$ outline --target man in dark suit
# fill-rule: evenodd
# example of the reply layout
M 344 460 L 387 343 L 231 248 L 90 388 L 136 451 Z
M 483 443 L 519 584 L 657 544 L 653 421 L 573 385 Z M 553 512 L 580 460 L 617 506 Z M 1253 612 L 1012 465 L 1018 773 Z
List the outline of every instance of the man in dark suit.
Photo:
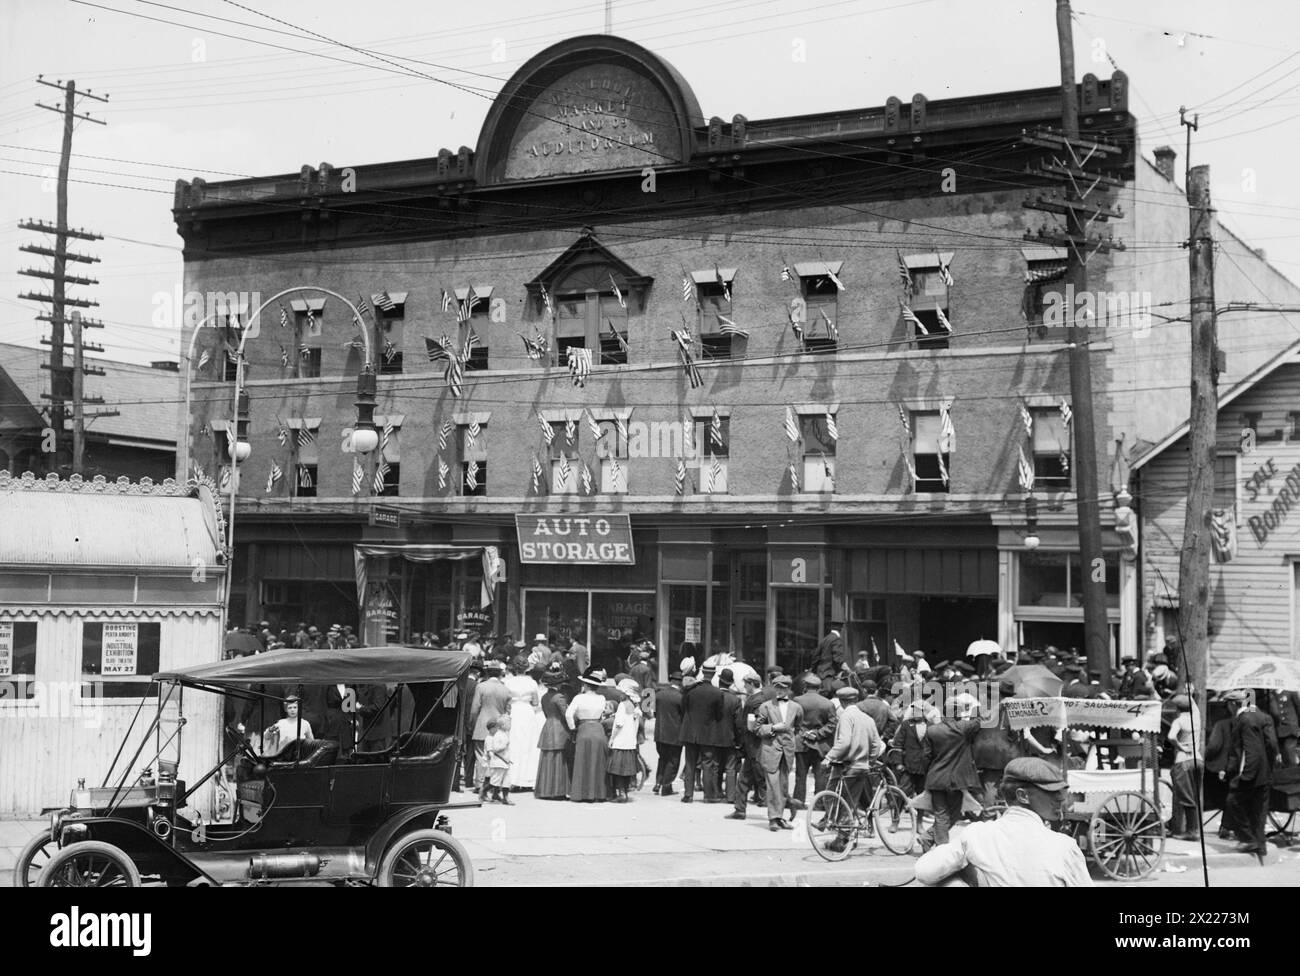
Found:
M 824 680 L 835 678 L 849 665 L 841 632 L 844 623 L 836 620 L 831 622 L 831 629 L 818 644 L 814 658 L 813 671 Z
M 787 675 L 778 675 L 772 683 L 777 697 L 761 704 L 756 713 L 757 733 L 760 740 L 760 760 L 767 782 L 767 805 L 770 830 L 793 829 L 784 817 L 787 804 L 787 792 L 790 773 L 795 764 L 796 743 L 802 724 L 802 711 L 799 705 L 789 699 L 792 682 Z
M 1279 746 L 1272 718 L 1250 703 L 1248 692 L 1235 691 L 1226 696 L 1234 713 L 1231 727 L 1226 769 L 1218 775 L 1229 782 L 1228 803 L 1239 831 L 1247 839 L 1238 851 L 1255 854 L 1261 859 L 1266 856 L 1265 821 L 1275 761 L 1280 764 Z
M 723 692 L 722 729 L 728 744 L 717 746 L 719 767 L 724 776 L 723 789 L 723 799 L 734 803 L 735 795 L 739 787 L 740 774 L 743 766 L 743 700 L 741 695 L 733 690 L 734 674 L 730 668 L 723 668 L 719 673 L 719 689 Z
M 471 663 L 464 690 L 465 700 L 471 705 L 462 711 L 461 747 L 462 753 L 454 778 L 453 789 L 457 793 L 469 788 L 475 781 L 475 752 L 472 740 L 472 704 L 475 700 L 475 693 L 482 669 L 482 658 L 476 658 Z M 403 730 L 397 729 L 398 735 Z
M 685 755 L 683 803 L 693 802 L 696 769 L 700 769 L 705 800 L 715 802 L 721 799 L 721 791 L 719 783 L 716 747 L 720 739 L 724 700 L 722 691 L 711 683 L 717 669 L 705 666 L 701 672 L 701 680 L 683 688 L 682 721 L 681 737 Z
M 813 772 L 815 793 L 825 789 L 829 771 L 822 763 L 834 737 L 836 718 L 833 704 L 821 694 L 822 681 L 817 675 L 809 673 L 802 677 L 804 692 L 793 699 L 802 711 L 802 732 L 796 739 L 796 765 L 792 799 L 790 805 L 792 810 L 804 810 L 806 803 L 806 784 L 809 771 Z
M 476 790 L 481 789 L 487 770 L 486 741 L 488 737 L 488 722 L 496 719 L 509 711 L 510 701 L 509 693 L 501 679 L 504 667 L 500 661 L 490 660 L 484 663 L 485 678 L 476 685 L 470 711 L 471 738 L 475 752 L 474 785 Z
M 682 753 L 681 727 L 682 723 L 682 673 L 674 670 L 669 676 L 669 684 L 658 689 L 655 702 L 655 745 L 658 756 L 654 793 L 665 796 L 673 795 L 672 785 L 677 775 Z
M 731 797 L 734 811 L 727 815 L 727 819 L 746 820 L 746 808 L 751 789 L 755 794 L 755 801 L 765 805 L 766 784 L 761 764 L 761 741 L 757 734 L 757 709 L 770 698 L 768 693 L 761 688 L 759 676 L 750 673 L 743 680 L 744 691 L 741 708 L 736 714 L 736 760 L 739 772 Z
M 1269 697 L 1269 712 L 1275 723 L 1275 730 L 1278 737 L 1283 766 L 1300 766 L 1300 701 L 1294 691 L 1272 691 Z

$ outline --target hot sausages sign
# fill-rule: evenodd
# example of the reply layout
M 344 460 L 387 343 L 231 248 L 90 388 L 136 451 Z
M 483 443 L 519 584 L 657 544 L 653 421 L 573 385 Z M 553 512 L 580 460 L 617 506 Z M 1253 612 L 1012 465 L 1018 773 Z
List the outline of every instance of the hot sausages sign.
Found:
M 620 564 L 631 565 L 635 563 L 629 517 L 625 515 L 532 515 L 516 514 L 516 522 L 521 562 L 527 564 Z

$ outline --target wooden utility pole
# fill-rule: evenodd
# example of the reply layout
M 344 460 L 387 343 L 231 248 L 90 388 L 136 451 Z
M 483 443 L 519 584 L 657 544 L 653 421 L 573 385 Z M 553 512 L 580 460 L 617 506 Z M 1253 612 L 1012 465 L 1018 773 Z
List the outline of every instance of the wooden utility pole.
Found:
M 53 272 L 32 269 L 20 270 L 19 274 L 52 280 L 52 294 L 33 293 L 21 294 L 20 298 L 51 303 L 51 314 L 39 318 L 51 323 L 50 358 L 46 368 L 51 372 L 51 404 L 50 425 L 54 434 L 54 471 L 62 468 L 69 458 L 64 431 L 67 401 L 75 399 L 80 380 L 73 368 L 64 366 L 65 326 L 68 322 L 67 307 L 87 308 L 97 306 L 97 302 L 68 298 L 66 291 L 67 285 L 91 285 L 99 283 L 92 279 L 68 276 L 67 269 L 68 260 L 90 262 L 96 259 L 68 253 L 67 239 L 100 240 L 101 236 L 69 229 L 67 220 L 68 198 L 67 190 L 74 123 L 78 119 L 105 125 L 103 121 L 75 111 L 78 95 L 107 103 L 108 97 L 77 91 L 75 81 L 51 83 L 38 76 L 37 83 L 63 91 L 63 107 L 36 103 L 37 107 L 56 112 L 63 116 L 64 125 L 56 191 L 56 222 L 54 226 L 35 221 L 22 221 L 19 227 L 54 235 L 54 248 L 24 247 L 24 251 L 46 255 L 53 259 Z
M 1189 169 L 1187 191 L 1190 221 L 1189 258 L 1190 282 L 1191 356 L 1188 479 L 1188 492 L 1179 567 L 1179 595 L 1178 622 L 1186 675 L 1193 684 L 1203 710 L 1206 681 L 1208 640 L 1209 578 L 1212 545 L 1210 515 L 1213 500 L 1216 448 L 1218 383 L 1216 309 L 1214 304 L 1213 271 L 1213 212 L 1211 208 L 1209 166 L 1203 165 Z
M 89 324 L 83 321 L 79 311 L 73 311 L 69 319 L 72 336 L 73 352 L 72 385 L 73 421 L 72 456 L 72 473 L 85 474 L 85 425 L 88 415 L 91 420 L 99 417 L 118 416 L 120 411 L 97 411 L 87 414 L 85 408 L 86 403 L 103 404 L 102 397 L 88 397 L 84 391 L 84 376 L 89 375 L 104 375 L 104 369 L 85 365 L 84 353 L 87 349 L 103 353 L 103 347 L 83 342 L 83 328 Z
M 1025 206 L 1065 216 L 1065 234 L 1027 234 L 1025 238 L 1064 247 L 1066 254 L 1066 271 L 1063 278 L 1070 372 L 1070 390 L 1077 525 L 1084 618 L 1084 638 L 1089 669 L 1101 672 L 1103 685 L 1108 683 L 1111 669 L 1109 628 L 1106 604 L 1106 566 L 1102 549 L 1098 468 L 1090 354 L 1090 328 L 1096 323 L 1079 317 L 1076 304 L 1088 291 L 1087 259 L 1094 253 L 1123 249 L 1123 244 L 1087 234 L 1091 223 L 1123 216 L 1103 200 L 1088 201 L 1092 194 L 1119 185 L 1119 180 L 1086 169 L 1091 159 L 1123 158 L 1123 150 L 1117 146 L 1080 138 L 1070 5 L 1068 0 L 1055 0 L 1061 76 L 1062 129 L 1026 133 L 1021 143 L 1056 151 L 1051 163 L 1036 172 L 1063 182 L 1065 197 L 1041 198 Z M 1092 302 L 1092 307 L 1105 307 L 1105 303 Z

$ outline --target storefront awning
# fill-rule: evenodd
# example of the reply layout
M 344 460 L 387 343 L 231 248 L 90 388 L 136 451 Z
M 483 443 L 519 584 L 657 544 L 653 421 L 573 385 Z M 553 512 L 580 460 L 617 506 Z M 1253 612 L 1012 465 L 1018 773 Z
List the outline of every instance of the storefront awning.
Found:
M 399 558 L 414 562 L 428 563 L 444 560 L 459 560 L 483 557 L 485 546 L 459 546 L 447 544 L 359 544 L 354 547 L 356 580 L 359 606 L 366 606 L 367 576 L 366 559 L 372 557 Z

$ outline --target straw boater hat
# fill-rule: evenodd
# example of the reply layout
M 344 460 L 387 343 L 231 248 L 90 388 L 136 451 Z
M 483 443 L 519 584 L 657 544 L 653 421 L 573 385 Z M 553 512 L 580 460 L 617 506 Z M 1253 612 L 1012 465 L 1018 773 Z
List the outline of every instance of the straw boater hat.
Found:
M 588 668 L 579 679 L 583 683 L 592 686 L 598 687 L 604 684 L 606 675 L 604 670 L 598 667 L 593 666 Z
M 622 692 L 634 703 L 639 704 L 640 700 L 640 685 L 629 678 L 618 683 L 617 687 Z

